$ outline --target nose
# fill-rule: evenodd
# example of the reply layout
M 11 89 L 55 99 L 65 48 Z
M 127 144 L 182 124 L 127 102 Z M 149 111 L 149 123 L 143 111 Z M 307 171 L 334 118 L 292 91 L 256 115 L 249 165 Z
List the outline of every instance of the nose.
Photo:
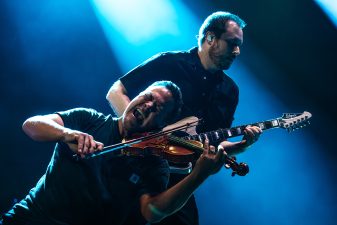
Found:
M 240 47 L 239 46 L 235 46 L 233 49 L 233 52 L 232 53 L 236 56 L 238 56 L 240 53 Z
M 156 110 L 156 105 L 153 101 L 149 101 L 145 103 L 145 110 L 149 112 L 155 112 Z

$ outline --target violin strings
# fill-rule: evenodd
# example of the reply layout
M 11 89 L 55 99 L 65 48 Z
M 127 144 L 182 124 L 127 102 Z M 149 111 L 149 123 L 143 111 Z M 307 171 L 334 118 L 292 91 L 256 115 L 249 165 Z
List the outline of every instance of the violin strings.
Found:
M 199 154 L 203 152 L 203 148 L 197 145 L 187 141 L 181 138 L 174 136 L 170 135 L 172 136 L 169 136 L 169 140 L 170 140 L 178 144 L 181 144 L 182 146 L 192 148 L 192 150 L 197 150 Z
M 184 124 L 174 128 L 169 129 L 165 131 L 163 131 L 156 133 L 148 135 L 149 136 L 142 137 L 135 139 L 129 140 L 123 143 L 119 143 L 104 147 L 102 150 L 103 152 L 111 149 L 117 148 L 119 149 L 123 147 L 126 147 L 133 144 L 139 143 L 139 142 L 147 140 L 158 137 L 163 136 L 172 132 L 181 130 L 196 126 L 200 120 L 197 120 L 197 121 L 189 123 Z

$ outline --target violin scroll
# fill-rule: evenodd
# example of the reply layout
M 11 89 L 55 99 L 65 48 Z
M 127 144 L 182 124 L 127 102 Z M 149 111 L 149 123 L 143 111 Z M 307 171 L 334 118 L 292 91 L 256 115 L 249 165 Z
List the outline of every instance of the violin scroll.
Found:
M 230 168 L 231 168 L 233 172 L 232 172 L 231 176 L 235 176 L 236 174 L 240 176 L 245 176 L 249 171 L 249 166 L 245 163 L 242 162 L 238 164 L 236 161 L 236 157 L 235 156 L 231 157 L 226 156 L 226 159 L 225 168 L 229 169 Z

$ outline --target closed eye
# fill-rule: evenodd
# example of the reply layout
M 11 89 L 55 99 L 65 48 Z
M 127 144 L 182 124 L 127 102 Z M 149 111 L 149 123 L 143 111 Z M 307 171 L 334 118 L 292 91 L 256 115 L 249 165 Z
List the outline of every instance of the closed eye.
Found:
M 228 45 L 232 46 L 236 46 L 240 47 L 242 44 L 241 40 L 237 39 L 226 39 L 226 41 L 228 44 Z
M 152 93 L 146 93 L 144 96 L 145 100 L 149 101 L 153 100 L 153 96 Z

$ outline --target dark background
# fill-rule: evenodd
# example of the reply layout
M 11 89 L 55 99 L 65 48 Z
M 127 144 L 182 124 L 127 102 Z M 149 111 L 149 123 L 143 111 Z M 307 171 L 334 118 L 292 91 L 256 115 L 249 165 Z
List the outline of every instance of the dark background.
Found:
M 0 85 L 0 122 L 1 126 L 0 169 L 0 212 L 7 211 L 15 200 L 23 198 L 29 189 L 34 185 L 46 168 L 52 152 L 53 143 L 34 143 L 21 130 L 22 121 L 33 115 L 49 113 L 78 106 L 90 107 L 107 113 L 111 112 L 105 97 L 110 86 L 123 72 L 115 60 L 116 54 L 111 49 L 88 1 L 75 1 L 77 5 L 76 10 L 71 7 L 75 3 L 44 1 L 0 1 Z M 258 81 L 283 103 L 295 111 L 309 110 L 313 115 L 311 125 L 307 130 L 320 146 L 317 152 L 319 162 L 325 166 L 331 184 L 336 185 L 336 162 L 337 156 L 335 144 L 336 137 L 335 118 L 337 114 L 336 67 L 337 29 L 321 9 L 313 1 L 293 1 L 289 0 L 277 1 L 198 1 L 184 0 L 183 3 L 193 11 L 200 21 L 214 11 L 225 10 L 238 14 L 247 21 L 248 25 L 244 32 L 245 37 L 244 52 L 240 59 L 253 73 Z M 337 210 L 335 193 L 331 198 L 331 206 Z M 274 67 L 271 75 L 265 65 L 266 61 Z M 54 10 L 55 4 L 58 11 L 50 16 L 49 12 Z M 41 26 L 42 21 L 48 25 Z M 191 47 L 196 43 L 192 40 Z M 289 224 L 285 221 L 279 224 Z M 315 167 L 315 162 L 310 166 Z

